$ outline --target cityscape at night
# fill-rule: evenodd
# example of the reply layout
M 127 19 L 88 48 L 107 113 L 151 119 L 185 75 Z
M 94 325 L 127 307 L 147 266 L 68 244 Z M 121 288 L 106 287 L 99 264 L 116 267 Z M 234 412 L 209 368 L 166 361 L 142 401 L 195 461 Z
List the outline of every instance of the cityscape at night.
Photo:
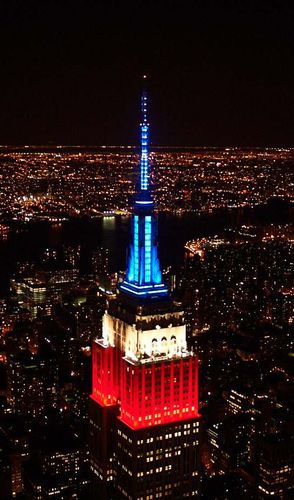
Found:
M 0 132 L 0 500 L 142 500 L 195 498 L 204 500 L 267 499 L 286 500 L 294 497 L 294 214 L 293 71 L 290 67 L 294 50 L 293 7 L 277 2 L 196 2 L 110 2 L 27 2 L 27 6 L 15 0 L 1 5 L 0 34 L 3 59 L 3 98 Z
M 129 214 L 136 184 L 138 157 L 133 148 L 97 148 L 91 151 L 85 148 L 8 148 L 1 147 L 0 152 L 1 192 L 1 207 L 2 220 L 20 221 L 61 219 L 79 215 L 100 216 L 109 212 L 115 214 Z M 159 148 L 150 153 L 152 187 L 157 210 L 174 213 L 189 212 L 208 212 L 218 208 L 233 208 L 252 207 L 266 203 L 272 198 L 281 198 L 293 203 L 294 195 L 293 170 L 294 150 L 290 148 L 263 148 L 258 149 L 224 148 L 203 148 L 175 150 Z

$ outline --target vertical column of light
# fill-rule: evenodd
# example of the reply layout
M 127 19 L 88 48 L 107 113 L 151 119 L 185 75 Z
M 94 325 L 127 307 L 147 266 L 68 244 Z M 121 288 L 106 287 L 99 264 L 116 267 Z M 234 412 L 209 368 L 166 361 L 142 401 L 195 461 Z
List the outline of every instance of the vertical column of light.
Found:
M 184 394 L 183 394 L 185 389 L 183 381 L 183 360 L 181 357 L 179 364 L 179 396 L 180 411 L 183 411 L 184 406 L 183 404 Z
M 198 369 L 198 358 L 196 358 L 194 362 L 195 376 L 195 394 L 194 399 L 196 403 L 197 412 L 198 414 L 198 410 L 199 400 L 198 402 L 199 394 L 199 386 Z
M 144 257 L 145 261 L 145 271 L 144 276 L 146 284 L 151 282 L 151 264 L 152 258 L 151 254 L 152 250 L 151 245 L 151 237 L 152 225 L 151 216 L 145 216 L 145 234 L 144 249 L 145 253 Z
M 147 401 L 146 392 L 146 365 L 143 365 L 142 370 L 142 396 L 141 394 L 142 403 L 143 407 L 142 416 L 145 417 L 147 413 L 146 412 L 146 399 Z
M 138 282 L 139 280 L 139 219 L 138 215 L 135 215 L 134 218 L 134 280 Z
M 98 357 L 97 346 L 94 342 L 93 344 L 93 348 L 92 375 L 92 379 L 93 395 L 96 396 L 97 396 L 97 392 L 98 370 Z
M 160 407 L 161 419 L 163 419 L 165 415 L 165 382 L 164 378 L 165 372 L 165 366 L 164 362 L 161 366 L 161 373 L 160 392 Z
M 189 379 L 188 386 L 188 398 L 190 407 L 190 411 L 193 406 L 195 407 L 195 403 L 193 400 L 193 361 L 194 361 L 193 357 L 190 357 L 189 362 L 189 370 L 188 381 Z
M 170 398 L 169 405 L 170 403 L 170 408 L 173 409 L 175 408 L 174 395 L 174 387 L 175 383 L 174 370 L 174 361 L 171 361 L 170 364 L 171 364 L 170 369 L 171 374 L 170 379 L 171 383 L 170 387 L 171 389 L 170 394 Z
M 151 368 L 151 407 L 152 423 L 154 423 L 155 415 L 155 379 L 156 375 L 155 368 L 155 363 L 152 363 Z
M 141 150 L 140 173 L 140 187 L 142 191 L 147 191 L 149 187 L 149 177 L 148 146 L 148 139 L 149 125 L 147 119 L 147 95 L 145 91 L 142 93 L 141 102 L 142 119 L 141 128 Z

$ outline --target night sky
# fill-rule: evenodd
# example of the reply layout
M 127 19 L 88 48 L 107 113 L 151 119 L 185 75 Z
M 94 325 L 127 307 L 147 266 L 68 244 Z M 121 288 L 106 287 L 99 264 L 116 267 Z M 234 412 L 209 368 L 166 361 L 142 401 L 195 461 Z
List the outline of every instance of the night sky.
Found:
M 190 2 L 161 0 L 131 3 L 127 1 L 47 0 L 32 1 L 0 0 L 1 79 L 0 144 L 136 144 L 137 136 L 139 77 L 145 71 L 150 77 L 152 144 L 203 146 L 236 145 L 258 146 L 293 145 L 294 119 L 294 3 L 283 0 L 269 1 L 207 0 Z

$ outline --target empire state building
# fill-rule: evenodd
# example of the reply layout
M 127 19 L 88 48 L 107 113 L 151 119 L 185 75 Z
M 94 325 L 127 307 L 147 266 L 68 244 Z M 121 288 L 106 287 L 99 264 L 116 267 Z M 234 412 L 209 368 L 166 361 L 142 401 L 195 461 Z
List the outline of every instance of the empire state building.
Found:
M 102 338 L 97 338 L 93 344 L 92 356 L 93 370 L 92 392 L 90 400 L 90 459 L 93 488 L 93 498 L 149 500 L 159 498 L 171 498 L 175 499 L 195 497 L 199 496 L 199 464 L 198 363 L 197 356 L 187 350 L 185 318 L 182 308 L 173 301 L 163 281 L 158 254 L 157 218 L 154 212 L 154 204 L 150 193 L 148 100 L 147 91 L 143 90 L 141 97 L 141 141 L 139 186 L 134 205 L 127 269 L 124 281 L 119 285 L 117 297 L 109 302 L 103 318 Z

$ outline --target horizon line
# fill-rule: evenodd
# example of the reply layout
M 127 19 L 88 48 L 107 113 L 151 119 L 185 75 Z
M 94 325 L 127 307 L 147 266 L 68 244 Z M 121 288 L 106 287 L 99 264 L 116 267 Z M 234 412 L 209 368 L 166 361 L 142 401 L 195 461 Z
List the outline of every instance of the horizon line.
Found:
M 151 145 L 151 150 L 162 149 L 226 149 L 231 150 L 238 149 L 243 150 L 247 149 L 274 150 L 289 150 L 294 149 L 294 145 L 289 146 L 283 145 L 262 145 L 258 146 L 254 145 L 198 145 L 160 145 Z M 59 149 L 73 148 L 75 149 L 82 148 L 119 149 L 138 149 L 138 145 L 122 145 L 88 144 L 90 145 L 82 144 L 60 144 L 56 143 L 48 144 L 23 144 L 0 144 L 0 149 L 19 148 L 27 149 L 34 148 L 45 148 L 50 149 L 54 148 Z

